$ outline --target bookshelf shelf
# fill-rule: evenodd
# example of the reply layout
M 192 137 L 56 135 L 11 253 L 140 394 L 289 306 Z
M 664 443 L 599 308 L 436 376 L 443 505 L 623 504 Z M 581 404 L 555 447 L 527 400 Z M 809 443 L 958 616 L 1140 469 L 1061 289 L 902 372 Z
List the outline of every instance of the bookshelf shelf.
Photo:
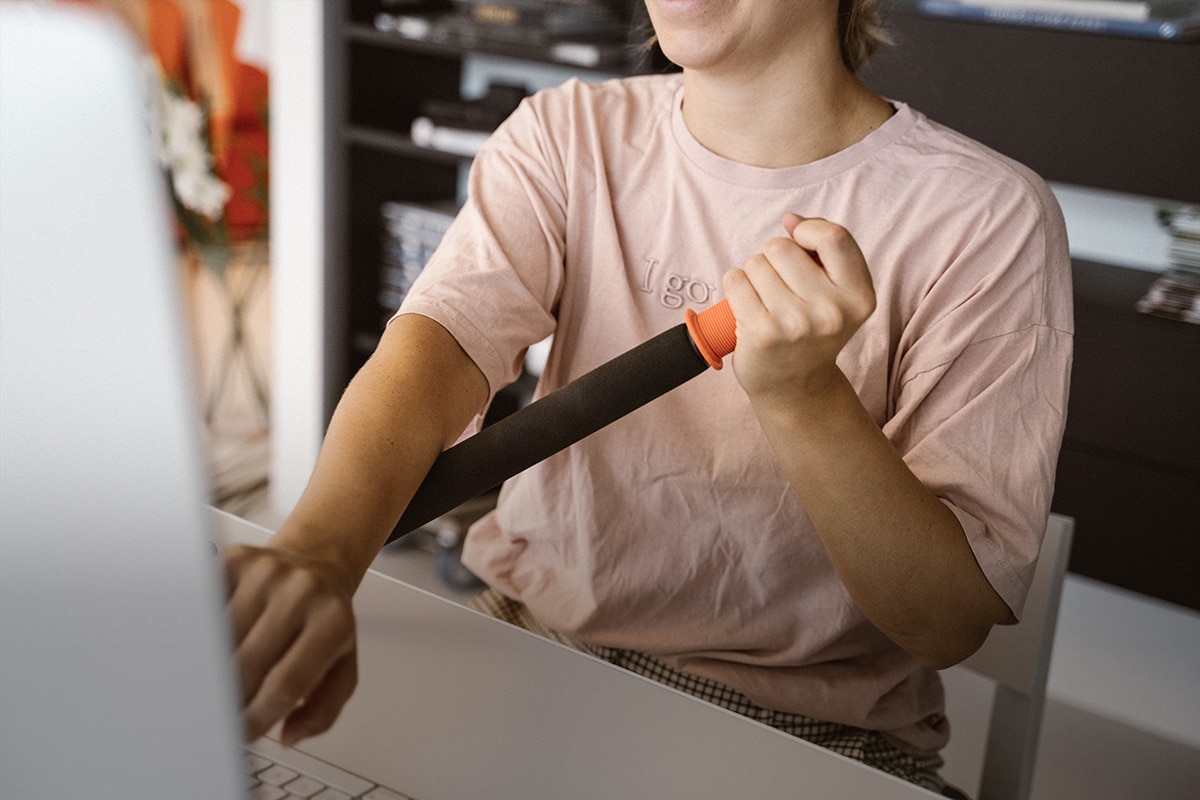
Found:
M 623 47 L 605 47 L 601 62 L 594 64 L 581 62 L 577 59 L 556 55 L 556 51 L 549 47 L 532 47 L 506 43 L 480 40 L 469 44 L 409 37 L 399 33 L 382 31 L 369 24 L 351 22 L 344 27 L 344 35 L 348 42 L 356 42 L 417 53 L 447 57 L 460 57 L 470 54 L 481 54 L 561 67 L 584 69 L 602 68 L 617 71 L 629 71 L 636 68 L 632 52 Z
M 652 61 L 623 42 L 605 44 L 603 62 L 591 66 L 557 56 L 549 46 L 524 46 L 504 41 L 478 41 L 471 47 L 455 41 L 420 38 L 375 26 L 376 15 L 401 13 L 433 17 L 453 12 L 449 0 L 398 3 L 387 0 L 330 0 L 324 6 L 326 173 L 325 359 L 323 377 L 326 423 L 346 385 L 371 353 L 392 310 L 380 303 L 386 228 L 380 209 L 389 202 L 440 204 L 456 197 L 470 157 L 421 146 L 412 141 L 412 125 L 427 100 L 460 100 L 469 61 L 484 55 L 544 73 L 548 66 L 570 74 L 628 74 L 646 69 Z M 641 0 L 626 0 L 630 10 L 640 6 Z
M 1075 356 L 1066 433 L 1058 466 L 1054 509 L 1076 518 L 1078 531 L 1070 563 L 1072 572 L 1200 611 L 1200 586 L 1194 577 L 1197 562 L 1196 520 L 1200 518 L 1200 378 L 1195 369 L 1200 360 L 1200 326 L 1138 313 L 1133 307 L 1157 276 L 1149 272 L 1078 260 L 1074 266 L 1076 318 Z
M 448 164 L 466 164 L 470 162 L 470 157 L 421 146 L 412 141 L 411 137 L 361 126 L 348 125 L 344 133 L 344 138 L 347 144 L 376 150 L 401 156 Z
M 886 96 L 902 99 L 932 117 L 1030 166 L 1047 180 L 1181 202 L 1200 203 L 1200 42 L 1170 42 L 922 16 L 912 0 L 894 0 L 887 20 L 897 42 L 874 62 L 865 76 L 872 87 Z

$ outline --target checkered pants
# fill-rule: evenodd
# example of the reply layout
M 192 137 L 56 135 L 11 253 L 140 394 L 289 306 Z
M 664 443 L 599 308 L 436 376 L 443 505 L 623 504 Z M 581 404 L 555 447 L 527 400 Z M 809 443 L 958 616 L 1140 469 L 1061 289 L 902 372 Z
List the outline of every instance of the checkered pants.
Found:
M 938 793 L 946 784 L 937 772 L 944 763 L 940 756 L 918 757 L 901 751 L 878 732 L 814 719 L 802 715 L 762 708 L 736 690 L 715 681 L 678 671 L 642 652 L 591 645 L 573 640 L 545 627 L 523 605 L 489 588 L 472 601 L 471 606 L 486 614 L 600 658 L 628 670 L 747 717 Z

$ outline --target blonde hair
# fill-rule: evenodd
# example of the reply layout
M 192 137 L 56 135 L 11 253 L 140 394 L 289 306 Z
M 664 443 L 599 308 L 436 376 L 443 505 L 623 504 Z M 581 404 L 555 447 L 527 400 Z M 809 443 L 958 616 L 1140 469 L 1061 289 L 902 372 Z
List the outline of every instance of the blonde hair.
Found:
M 892 40 L 884 26 L 881 0 L 839 0 L 838 19 L 838 30 L 842 59 L 846 66 L 855 73 L 862 69 L 874 54 L 882 45 L 891 44 Z

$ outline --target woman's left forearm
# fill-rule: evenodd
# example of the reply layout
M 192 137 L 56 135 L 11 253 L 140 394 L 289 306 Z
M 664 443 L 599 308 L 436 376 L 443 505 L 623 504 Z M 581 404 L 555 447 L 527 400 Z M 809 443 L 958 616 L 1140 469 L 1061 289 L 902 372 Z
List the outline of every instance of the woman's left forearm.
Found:
M 1006 616 L 1009 609 L 984 576 L 956 516 L 915 476 L 864 408 L 842 373 L 819 395 L 752 399 L 757 416 L 791 485 L 795 488 L 845 585 L 869 621 L 925 666 L 939 669 L 959 662 L 979 648 L 991 627 Z
M 733 366 L 783 470 L 807 510 L 844 584 L 869 620 L 924 665 L 937 668 L 959 662 L 979 647 L 992 625 L 1007 616 L 1007 607 L 985 578 L 955 515 L 912 473 L 863 406 L 836 362 L 839 352 L 874 311 L 876 300 L 871 275 L 858 244 L 846 229 L 828 220 L 785 214 L 782 227 L 789 236 L 772 238 L 738 270 L 729 270 L 723 284 L 738 326 Z

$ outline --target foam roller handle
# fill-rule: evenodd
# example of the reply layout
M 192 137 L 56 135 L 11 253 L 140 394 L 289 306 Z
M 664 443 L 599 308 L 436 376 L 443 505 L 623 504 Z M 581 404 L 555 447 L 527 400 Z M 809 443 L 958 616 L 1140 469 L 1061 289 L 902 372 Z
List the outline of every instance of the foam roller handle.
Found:
M 389 538 L 391 542 L 613 422 L 712 367 L 720 370 L 723 357 L 733 351 L 736 341 L 733 316 L 725 300 L 699 313 L 687 311 L 686 321 L 650 339 L 502 419 L 444 451 L 434 463 Z

